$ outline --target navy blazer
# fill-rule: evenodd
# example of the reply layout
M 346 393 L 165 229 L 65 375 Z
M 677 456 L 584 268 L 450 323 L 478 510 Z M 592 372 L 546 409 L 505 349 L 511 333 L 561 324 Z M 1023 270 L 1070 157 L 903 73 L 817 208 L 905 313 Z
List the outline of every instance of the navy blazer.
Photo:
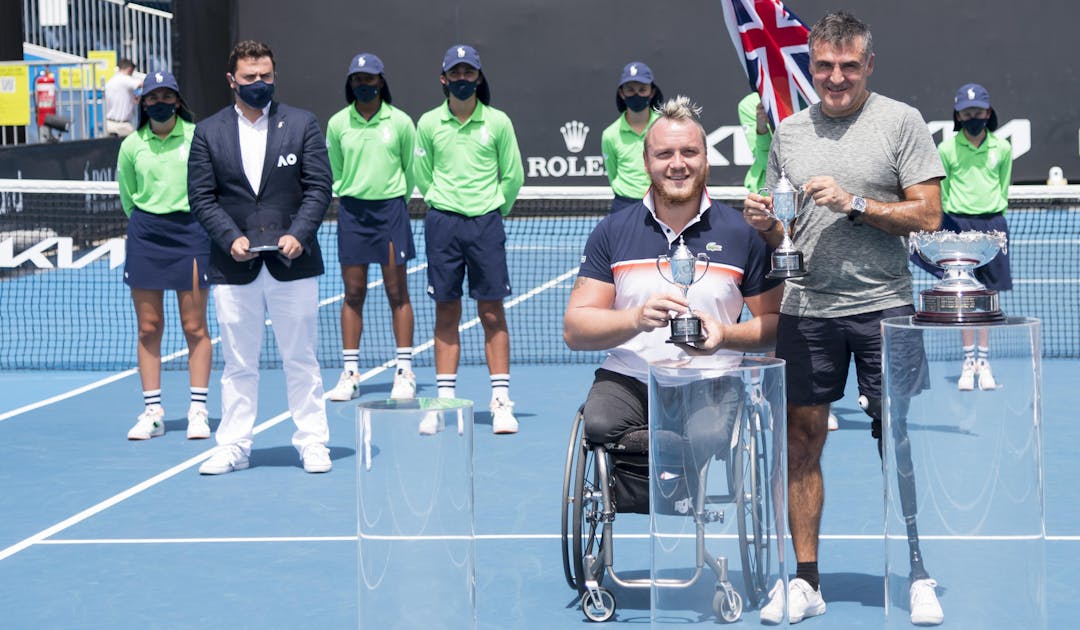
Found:
M 316 276 L 324 272 L 322 255 L 316 234 L 330 203 L 332 192 L 332 175 L 323 134 L 314 114 L 275 102 L 270 105 L 266 151 L 259 194 L 255 194 L 245 174 L 240 150 L 238 113 L 232 105 L 197 123 L 188 159 L 188 192 L 191 211 L 212 238 L 209 278 L 210 284 L 246 284 L 254 281 L 264 263 L 274 278 L 284 281 Z M 276 252 L 265 252 L 252 261 L 238 262 L 230 254 L 231 244 L 241 236 L 247 236 L 252 246 L 275 245 L 283 234 L 292 234 L 303 246 L 302 255 L 290 261 Z

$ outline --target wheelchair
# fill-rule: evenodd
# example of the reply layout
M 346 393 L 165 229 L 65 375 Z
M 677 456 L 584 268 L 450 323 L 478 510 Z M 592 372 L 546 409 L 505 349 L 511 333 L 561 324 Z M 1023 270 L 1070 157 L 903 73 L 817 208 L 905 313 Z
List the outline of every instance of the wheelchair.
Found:
M 726 504 L 734 507 L 746 602 L 752 610 L 765 603 L 769 585 L 771 496 L 765 484 L 770 465 L 763 432 L 769 425 L 772 416 L 766 400 L 749 385 L 738 402 L 729 435 L 714 458 L 706 458 L 698 470 L 687 470 L 681 488 L 669 485 L 658 503 L 666 514 L 683 514 L 693 519 L 696 536 L 696 569 L 689 579 L 663 579 L 656 582 L 659 588 L 686 588 L 698 582 L 706 564 L 716 576 L 716 590 L 711 606 L 718 619 L 731 624 L 741 617 L 744 605 L 743 596 L 728 580 L 727 558 L 714 556 L 705 549 L 705 524 L 725 521 L 725 512 L 715 506 Z M 614 568 L 614 523 L 617 513 L 649 511 L 649 501 L 636 501 L 622 487 L 620 475 L 631 479 L 644 475 L 648 484 L 648 428 L 630 432 L 613 445 L 589 442 L 584 433 L 584 404 L 578 410 L 571 429 L 564 472 L 561 513 L 562 563 L 567 584 L 581 595 L 580 606 L 587 619 L 598 623 L 610 620 L 616 612 L 616 600 L 612 591 L 602 585 L 606 577 L 621 588 L 648 589 L 652 583 L 651 578 L 629 579 L 621 577 Z M 705 483 L 711 459 L 725 466 L 727 486 L 724 494 L 708 494 Z M 647 487 L 652 492 L 662 481 Z

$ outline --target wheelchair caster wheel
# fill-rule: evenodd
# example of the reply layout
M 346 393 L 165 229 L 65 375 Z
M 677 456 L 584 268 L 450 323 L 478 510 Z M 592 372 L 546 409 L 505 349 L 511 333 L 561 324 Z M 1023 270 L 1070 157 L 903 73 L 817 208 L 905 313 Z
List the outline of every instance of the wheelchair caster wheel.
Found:
M 581 600 L 581 607 L 583 612 L 590 621 L 597 622 L 605 622 L 610 620 L 614 616 L 616 605 L 614 595 L 607 588 L 600 587 L 597 592 L 597 601 L 595 601 L 589 592 L 584 593 Z
M 726 623 L 732 623 L 738 620 L 741 616 L 743 605 L 742 598 L 740 594 L 732 589 L 725 589 L 721 588 L 715 593 L 713 601 L 713 609 L 716 615 Z

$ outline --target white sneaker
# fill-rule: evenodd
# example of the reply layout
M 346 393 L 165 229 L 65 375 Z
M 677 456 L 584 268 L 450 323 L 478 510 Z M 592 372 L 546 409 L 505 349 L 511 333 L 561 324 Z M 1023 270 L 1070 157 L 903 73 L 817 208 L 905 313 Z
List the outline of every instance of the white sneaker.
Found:
M 359 381 L 358 376 L 348 371 L 344 371 L 335 387 L 329 391 L 328 398 L 332 401 L 340 402 L 352 400 L 359 396 Z
M 428 411 L 419 424 L 418 431 L 420 435 L 432 435 L 444 429 L 444 424 L 439 413 L 435 411 Z
M 830 411 L 828 418 L 828 431 L 834 431 L 839 429 L 838 419 L 837 416 Z
M 942 623 L 944 615 L 936 594 L 935 588 L 937 584 L 935 580 L 927 578 L 914 581 L 910 587 L 910 620 L 913 625 L 938 625 Z
M 332 462 L 330 458 L 329 451 L 325 445 L 319 444 L 309 444 L 303 451 L 301 458 L 304 470 L 309 473 L 322 473 L 329 472 L 332 468 Z
M 974 388 L 974 381 L 976 369 L 976 362 L 972 359 L 968 358 L 963 361 L 961 376 L 960 374 L 957 386 L 959 391 L 972 391 Z
M 399 370 L 395 376 L 393 386 L 390 395 L 390 399 L 414 399 L 416 391 L 416 380 L 413 372 L 406 370 Z
M 187 439 L 206 439 L 210 437 L 211 432 L 208 420 L 208 411 L 204 408 L 190 408 L 187 417 L 188 422 L 187 429 Z
M 976 370 L 978 374 L 980 390 L 992 390 L 997 388 L 996 381 L 992 373 L 989 362 L 985 359 L 978 359 L 976 363 Z
M 164 435 L 165 431 L 164 416 L 164 409 L 160 406 L 156 406 L 145 409 L 137 418 L 137 422 L 129 431 L 127 435 L 127 440 L 145 440 Z
M 218 475 L 249 468 L 249 459 L 237 445 L 230 444 L 218 447 L 210 458 L 203 462 L 199 469 L 199 473 L 203 475 Z
M 787 597 L 789 622 L 793 624 L 801 621 L 807 617 L 824 614 L 826 610 L 826 605 L 819 590 L 815 591 L 806 581 L 800 578 L 794 578 L 789 581 Z M 783 622 L 784 608 L 783 580 L 778 580 L 769 594 L 769 602 L 760 610 L 760 619 L 762 623 L 777 624 Z
M 518 432 L 518 422 L 513 414 L 512 410 L 514 403 L 508 400 L 498 399 L 491 402 L 490 409 L 492 416 L 492 429 L 494 434 L 513 434 Z

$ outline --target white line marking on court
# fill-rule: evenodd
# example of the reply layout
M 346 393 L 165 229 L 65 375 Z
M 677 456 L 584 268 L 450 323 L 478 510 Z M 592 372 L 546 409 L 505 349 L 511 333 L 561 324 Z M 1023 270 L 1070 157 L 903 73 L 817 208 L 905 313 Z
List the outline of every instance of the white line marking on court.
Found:
M 41 543 L 51 536 L 83 521 L 119 503 L 180 473 L 210 457 L 216 446 L 163 472 L 52 526 L 0 551 L 1 561 L 35 544 Z M 567 277 L 578 272 L 576 267 L 557 277 L 506 303 L 503 308 L 510 308 L 560 283 Z M 291 417 L 290 413 L 286 411 L 256 426 L 253 431 L 253 435 L 257 435 Z M 384 371 L 394 364 L 393 360 L 367 371 L 360 378 L 361 383 Z M 460 326 L 458 330 L 464 330 L 481 323 L 478 317 Z M 433 346 L 435 340 L 431 339 L 415 349 L 413 354 Z M 322 396 L 324 401 L 329 397 L 329 391 Z M 124 376 L 116 375 L 118 379 Z
M 307 536 L 245 537 L 169 538 L 67 539 L 49 539 L 39 541 L 35 544 L 48 545 L 126 545 L 149 544 L 190 544 L 316 542 L 357 542 L 359 537 L 355 535 L 341 536 Z M 985 536 L 921 535 L 919 540 L 943 540 L 963 542 L 1014 540 L 1038 540 L 1039 536 Z M 474 540 L 497 541 L 560 540 L 561 534 L 477 534 Z M 466 536 L 407 535 L 364 535 L 364 539 L 392 541 L 420 541 L 465 540 Z M 844 534 L 820 535 L 821 539 L 841 541 L 884 541 L 883 535 Z M 1080 542 L 1080 535 L 1047 535 L 1046 540 L 1050 542 Z M 650 534 L 615 534 L 613 538 L 621 540 L 649 540 Z M 706 534 L 704 538 L 714 540 L 737 540 L 738 534 Z M 695 538 L 694 534 L 663 535 L 664 538 Z M 895 540 L 906 540 L 905 536 L 898 536 Z

